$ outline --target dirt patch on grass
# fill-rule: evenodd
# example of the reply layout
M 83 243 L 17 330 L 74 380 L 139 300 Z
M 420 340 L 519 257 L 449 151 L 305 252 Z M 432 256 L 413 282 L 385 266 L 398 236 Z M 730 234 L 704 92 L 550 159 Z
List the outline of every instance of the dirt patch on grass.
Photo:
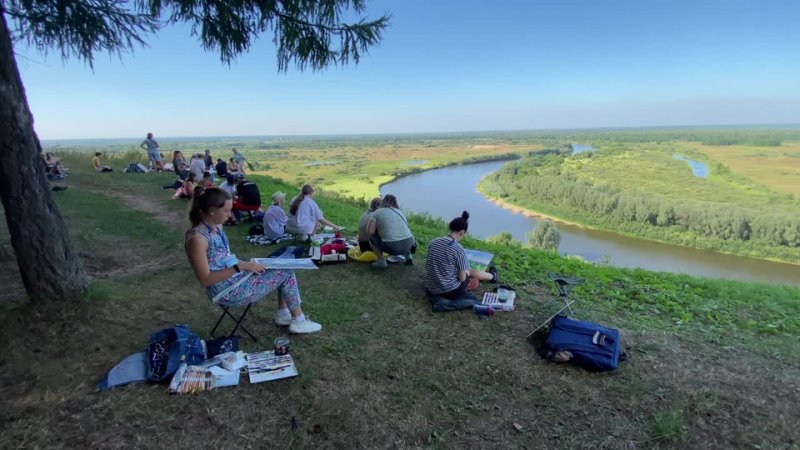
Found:
M 185 204 L 186 209 L 165 206 L 164 202 L 156 201 L 150 198 L 125 192 L 102 193 L 121 200 L 127 207 L 152 214 L 153 218 L 175 229 L 186 229 L 188 225 L 187 213 L 189 205 L 185 200 L 175 200 L 176 203 Z

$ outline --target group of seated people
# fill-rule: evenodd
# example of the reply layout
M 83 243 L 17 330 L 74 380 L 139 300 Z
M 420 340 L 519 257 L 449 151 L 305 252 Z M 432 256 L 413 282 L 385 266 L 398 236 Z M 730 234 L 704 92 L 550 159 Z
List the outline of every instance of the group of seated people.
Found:
M 241 261 L 232 253 L 223 226 L 231 217 L 235 201 L 230 192 L 218 187 L 197 189 L 189 215 L 192 226 L 186 233 L 185 245 L 187 256 L 197 278 L 206 288 L 208 297 L 214 302 L 226 306 L 244 306 L 260 300 L 273 291 L 278 290 L 277 309 L 274 320 L 277 326 L 288 326 L 291 333 L 313 333 L 321 330 L 322 326 L 306 317 L 302 309 L 297 279 L 293 271 L 274 269 L 253 262 Z M 467 233 L 469 215 L 466 211 L 449 223 L 449 234 L 429 242 L 424 284 L 427 293 L 453 300 L 461 298 L 471 286 L 470 280 L 497 282 L 497 274 L 495 270 L 483 271 L 471 270 L 465 251 L 460 242 Z M 363 250 L 367 246 L 378 254 L 404 254 L 409 262 L 412 247 L 415 243 L 404 214 L 399 208 L 395 197 L 388 195 L 384 198 L 373 200 L 359 227 L 359 245 Z M 285 194 L 279 191 L 272 195 L 273 202 L 264 215 L 264 232 L 282 236 L 291 221 L 295 231 L 312 234 L 324 225 L 340 228 L 325 218 L 313 198 L 315 190 L 307 184 L 291 203 L 288 217 L 283 209 Z M 379 268 L 387 262 L 381 256 Z
M 382 198 L 374 198 L 370 203 L 369 209 L 360 218 L 358 228 L 358 240 L 360 252 L 372 251 L 377 257 L 377 261 L 373 262 L 373 267 L 384 268 L 388 267 L 385 254 L 403 256 L 406 264 L 412 264 L 412 254 L 416 245 L 416 241 L 408 225 L 408 221 L 405 214 L 399 207 L 396 197 L 390 194 Z

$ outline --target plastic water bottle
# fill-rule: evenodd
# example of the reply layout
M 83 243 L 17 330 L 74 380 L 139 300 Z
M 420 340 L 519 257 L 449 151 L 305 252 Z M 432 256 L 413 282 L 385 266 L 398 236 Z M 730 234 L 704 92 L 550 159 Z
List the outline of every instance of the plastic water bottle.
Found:
M 495 310 L 490 306 L 478 304 L 477 304 L 473 306 L 473 312 L 478 315 L 481 316 L 491 316 L 495 314 Z

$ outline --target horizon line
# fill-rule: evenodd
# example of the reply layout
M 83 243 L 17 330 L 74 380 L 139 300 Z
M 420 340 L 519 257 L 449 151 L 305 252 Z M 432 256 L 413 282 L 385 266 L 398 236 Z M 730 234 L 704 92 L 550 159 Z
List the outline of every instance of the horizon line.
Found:
M 655 130 L 666 130 L 704 128 L 739 128 L 800 127 L 800 123 L 750 123 L 748 124 L 715 124 L 693 125 L 654 125 L 632 126 L 584 127 L 547 128 L 535 129 L 511 129 L 444 131 L 402 132 L 371 132 L 349 133 L 319 134 L 314 133 L 302 134 L 265 134 L 231 135 L 171 135 L 159 136 L 159 139 L 210 138 L 256 138 L 271 137 L 275 138 L 288 137 L 294 138 L 301 137 L 331 137 L 389 136 L 391 135 L 398 136 L 464 134 L 510 133 L 519 132 L 540 132 L 593 131 Z M 125 137 L 96 137 L 74 138 L 56 138 L 40 139 L 40 142 L 67 141 L 138 140 L 141 136 L 127 136 Z

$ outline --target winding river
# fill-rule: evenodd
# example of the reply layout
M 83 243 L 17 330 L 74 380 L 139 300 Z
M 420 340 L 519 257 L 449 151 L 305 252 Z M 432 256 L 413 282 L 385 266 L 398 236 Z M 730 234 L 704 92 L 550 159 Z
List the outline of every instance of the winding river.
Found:
M 566 255 L 579 255 L 589 261 L 597 262 L 608 258 L 613 266 L 689 274 L 709 277 L 800 285 L 800 266 L 757 259 L 735 256 L 632 238 L 610 232 L 587 229 L 580 226 L 558 223 L 561 238 L 560 253 Z M 499 169 L 507 162 L 489 162 L 484 163 L 435 169 L 400 178 L 381 187 L 381 194 L 393 194 L 397 196 L 402 208 L 414 212 L 427 213 L 447 221 L 459 215 L 464 208 L 470 212 L 470 235 L 484 238 L 508 230 L 517 240 L 524 241 L 526 233 L 535 227 L 537 219 L 513 212 L 490 201 L 477 191 L 476 187 L 481 178 Z

